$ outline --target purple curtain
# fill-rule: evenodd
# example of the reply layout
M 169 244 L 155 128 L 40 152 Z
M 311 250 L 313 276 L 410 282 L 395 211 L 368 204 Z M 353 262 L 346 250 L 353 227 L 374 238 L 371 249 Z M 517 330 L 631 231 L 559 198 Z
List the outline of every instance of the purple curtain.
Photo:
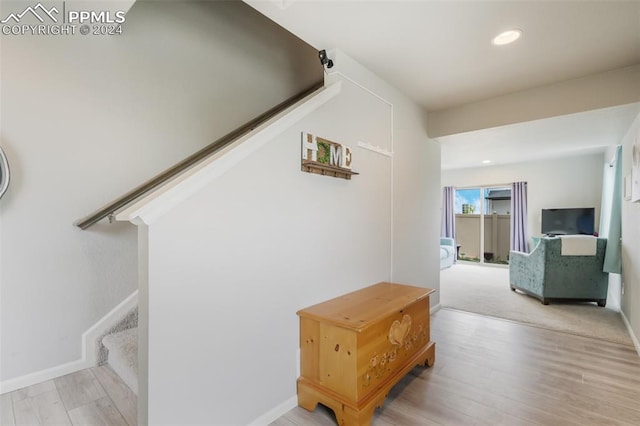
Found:
M 443 187 L 442 208 L 441 237 L 455 238 L 455 187 Z
M 511 230 L 510 234 L 510 249 L 516 251 L 528 253 L 527 217 L 527 182 L 513 182 L 511 190 L 511 209 L 510 226 Z

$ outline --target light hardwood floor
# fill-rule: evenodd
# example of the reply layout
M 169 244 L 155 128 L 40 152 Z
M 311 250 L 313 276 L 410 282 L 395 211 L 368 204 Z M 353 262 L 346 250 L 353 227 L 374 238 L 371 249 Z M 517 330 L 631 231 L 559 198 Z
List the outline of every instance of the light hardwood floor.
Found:
M 640 425 L 640 358 L 633 347 L 549 330 L 465 312 L 443 309 L 432 316 L 432 338 L 436 343 L 436 363 L 432 369 L 416 368 L 392 389 L 382 409 L 376 410 L 372 426 L 410 425 Z M 336 425 L 331 411 L 319 405 L 313 413 L 297 407 L 274 422 L 271 426 Z
M 382 409 L 377 409 L 372 426 L 426 425 L 640 425 L 640 358 L 633 347 L 544 329 L 484 316 L 445 309 L 432 315 L 432 338 L 436 343 L 436 363 L 432 369 L 416 368 L 392 389 Z M 2 395 L 0 425 L 136 425 L 136 397 L 109 367 L 97 367 Z M 336 425 L 331 411 L 319 405 L 313 413 L 297 407 L 274 422 L 272 426 Z
M 73 373 L 59 378 L 1 395 L 0 426 L 25 425 L 33 426 L 42 425 L 72 425 L 76 426 L 97 425 L 131 426 L 137 425 L 137 397 L 109 366 L 101 366 Z

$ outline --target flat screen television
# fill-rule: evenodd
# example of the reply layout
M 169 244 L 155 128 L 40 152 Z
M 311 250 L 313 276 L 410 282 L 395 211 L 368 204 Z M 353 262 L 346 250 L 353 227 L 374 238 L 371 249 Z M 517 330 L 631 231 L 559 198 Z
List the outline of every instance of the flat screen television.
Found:
M 577 234 L 594 235 L 595 215 L 595 208 L 559 208 L 557 209 L 542 209 L 542 234 L 551 235 L 573 235 Z

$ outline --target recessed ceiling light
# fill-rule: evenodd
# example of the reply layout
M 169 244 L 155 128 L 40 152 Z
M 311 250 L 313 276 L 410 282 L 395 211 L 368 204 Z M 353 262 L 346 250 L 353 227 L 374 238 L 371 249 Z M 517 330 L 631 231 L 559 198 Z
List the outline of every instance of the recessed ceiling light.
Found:
M 482 163 L 485 164 L 490 164 L 491 162 L 491 160 L 483 160 Z
M 492 44 L 497 45 L 504 45 L 509 44 L 519 39 L 522 35 L 522 31 L 518 29 L 513 29 L 502 32 L 492 39 Z

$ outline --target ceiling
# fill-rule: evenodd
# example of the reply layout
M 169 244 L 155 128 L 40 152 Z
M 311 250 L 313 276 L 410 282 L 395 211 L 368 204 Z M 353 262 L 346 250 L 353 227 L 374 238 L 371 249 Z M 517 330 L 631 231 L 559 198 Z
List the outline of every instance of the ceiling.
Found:
M 503 95 L 640 63 L 640 1 L 520 1 L 413 1 L 245 0 L 252 6 L 317 49 L 338 48 L 402 91 L 428 111 L 443 110 Z M 521 161 L 535 140 L 537 150 L 542 136 L 550 136 L 544 155 L 565 155 L 568 151 L 593 150 L 598 142 L 603 147 L 603 139 L 585 138 L 584 124 L 600 135 L 598 124 L 614 115 L 620 127 L 628 128 L 635 116 L 623 108 L 596 114 L 585 113 L 585 118 L 567 117 L 566 121 L 554 119 L 468 133 L 440 138 L 445 166 L 449 168 L 466 167 L 471 159 L 470 150 L 479 155 L 480 148 L 512 152 L 511 157 L 503 152 L 502 162 Z M 521 39 L 508 46 L 493 46 L 490 39 L 510 27 L 523 30 Z M 538 131 L 538 138 L 521 132 Z
M 438 138 L 442 148 L 441 164 L 443 169 L 451 169 L 475 167 L 483 167 L 569 156 L 603 152 L 607 146 L 619 144 L 640 110 L 638 103 L 620 106 L 538 120 L 447 136 Z M 491 161 L 487 164 L 482 162 Z

